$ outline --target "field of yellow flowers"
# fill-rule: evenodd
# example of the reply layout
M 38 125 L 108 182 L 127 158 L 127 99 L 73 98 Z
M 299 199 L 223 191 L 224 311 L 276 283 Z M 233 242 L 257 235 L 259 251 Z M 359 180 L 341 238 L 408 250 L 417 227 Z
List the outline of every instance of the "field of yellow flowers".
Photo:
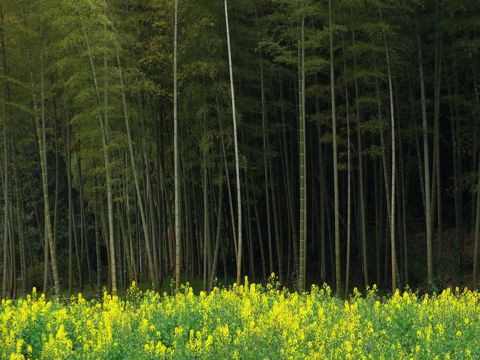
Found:
M 216 289 L 209 294 L 195 295 L 189 286 L 173 296 L 151 292 L 140 293 L 134 284 L 125 298 L 105 294 L 102 300 L 85 300 L 80 294 L 68 302 L 56 300 L 50 301 L 34 292 L 25 299 L 14 302 L 5 299 L 0 306 L 0 354 L 2 359 L 162 359 L 410 359 L 480 359 L 480 293 L 470 291 L 446 290 L 439 295 L 419 297 L 410 292 L 396 293 L 391 298 L 379 298 L 372 289 L 365 297 L 358 293 L 346 302 L 332 295 L 329 289 L 313 287 L 308 295 L 300 295 L 270 286 L 246 284 L 228 289 Z

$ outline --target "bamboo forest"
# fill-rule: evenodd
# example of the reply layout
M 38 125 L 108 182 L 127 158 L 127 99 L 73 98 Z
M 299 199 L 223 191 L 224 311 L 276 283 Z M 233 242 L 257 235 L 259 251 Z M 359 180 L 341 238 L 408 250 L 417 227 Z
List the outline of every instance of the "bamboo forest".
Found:
M 467 0 L 0 0 L 0 272 L 2 280 L 0 314 L 0 358 L 10 359 L 124 359 L 186 358 L 217 359 L 326 359 L 469 359 L 480 358 L 479 242 L 480 238 L 480 1 Z

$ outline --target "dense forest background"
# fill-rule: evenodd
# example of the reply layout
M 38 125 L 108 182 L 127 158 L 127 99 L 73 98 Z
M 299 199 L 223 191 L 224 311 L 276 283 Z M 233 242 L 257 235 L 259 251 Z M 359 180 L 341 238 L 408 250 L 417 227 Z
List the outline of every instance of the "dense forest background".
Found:
M 375 284 L 388 290 L 406 286 L 431 290 L 453 285 L 476 287 L 480 212 L 480 36 L 480 2 L 474 0 L 207 0 L 2 0 L 0 9 L 1 103 L 1 251 L 2 297 L 16 297 L 34 287 L 58 294 L 75 289 L 127 288 L 133 279 L 159 289 L 171 281 L 200 280 L 205 288 L 248 275 L 250 280 L 264 281 L 274 272 L 280 282 L 301 291 L 313 283 L 329 283 L 340 294 Z

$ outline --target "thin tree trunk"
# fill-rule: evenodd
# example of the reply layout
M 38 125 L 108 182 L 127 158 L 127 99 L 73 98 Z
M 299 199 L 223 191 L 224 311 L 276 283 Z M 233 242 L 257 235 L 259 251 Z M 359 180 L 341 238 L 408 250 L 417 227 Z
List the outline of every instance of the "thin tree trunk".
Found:
M 175 0 L 174 19 L 174 67 L 173 71 L 174 81 L 174 110 L 173 108 L 174 118 L 174 176 L 175 208 L 174 212 L 175 216 L 175 277 L 176 289 L 179 290 L 180 286 L 181 262 L 181 226 L 180 219 L 181 221 L 180 206 L 180 169 L 178 143 L 178 91 L 177 76 L 178 58 L 177 54 L 178 40 L 178 1 Z
M 441 38 L 439 30 L 436 25 L 435 32 L 435 86 L 434 90 L 435 94 L 434 103 L 434 149 L 435 171 L 436 199 L 437 221 L 437 242 L 439 245 L 442 241 L 442 196 L 441 192 L 442 188 L 441 175 L 441 167 L 440 160 L 441 162 L 440 145 L 440 109 L 441 75 L 442 70 L 441 65 L 442 64 L 441 57 Z M 435 0 L 435 17 L 438 21 L 438 13 L 439 1 Z M 433 265 L 432 267 L 432 274 L 433 272 Z
M 403 271 L 405 279 L 405 285 L 408 285 L 409 281 L 408 260 L 408 247 L 407 224 L 407 203 L 406 199 L 407 197 L 408 181 L 405 185 L 405 163 L 404 156 L 401 139 L 399 139 L 400 167 L 400 179 L 401 201 L 402 211 L 401 215 L 402 221 L 403 246 L 403 264 L 404 268 Z
M 210 226 L 208 196 L 208 181 L 207 164 L 206 155 L 205 151 L 203 151 L 202 182 L 203 204 L 203 256 L 204 254 L 203 263 L 203 290 L 207 292 L 208 266 L 208 255 L 210 251 Z
M 101 257 L 100 242 L 98 228 L 99 224 L 98 223 L 98 212 L 97 203 L 95 203 L 94 224 L 95 239 L 96 261 L 97 289 L 97 291 L 100 290 L 101 285 L 102 281 L 101 265 Z
M 46 151 L 47 147 L 46 136 L 46 125 L 45 102 L 44 75 L 44 35 L 42 30 L 41 38 L 40 59 L 41 65 L 40 73 L 41 99 L 40 103 L 41 107 L 41 120 L 38 116 L 37 110 L 35 114 L 39 150 L 42 176 L 42 186 L 44 205 L 45 228 L 50 254 L 55 291 L 55 295 L 60 296 L 60 282 L 58 272 L 57 263 L 56 248 L 54 241 L 51 219 L 50 212 L 50 208 L 48 192 L 47 156 Z M 33 90 L 33 83 L 32 85 L 32 92 Z
M 299 231 L 299 263 L 298 286 L 299 292 L 305 292 L 306 258 L 307 217 L 306 180 L 306 140 L 305 101 L 305 27 L 304 1 L 300 0 L 299 3 L 301 13 L 300 28 L 300 37 L 298 45 L 298 100 L 299 122 L 298 134 L 299 156 L 299 210 L 300 214 Z
M 208 291 L 212 289 L 215 278 L 218 261 L 220 247 L 221 237 L 222 221 L 223 199 L 223 186 L 221 183 L 219 186 L 218 202 L 217 209 L 217 221 L 216 225 L 217 225 L 216 233 L 215 246 L 211 268 Z
M 431 180 L 430 167 L 429 142 L 428 135 L 427 112 L 426 104 L 425 87 L 423 67 L 422 47 L 421 44 L 420 32 L 417 24 L 417 36 L 418 52 L 419 68 L 420 82 L 421 98 L 422 116 L 424 159 L 423 161 L 424 165 L 424 179 L 425 183 L 424 187 L 425 195 L 425 214 L 427 245 L 427 277 L 429 286 L 432 286 L 433 276 L 433 264 L 432 237 L 431 196 L 431 189 L 430 178 Z
M 369 285 L 368 267 L 367 246 L 366 214 L 365 203 L 365 198 L 364 191 L 365 193 L 364 178 L 364 168 L 362 142 L 362 136 L 360 124 L 360 112 L 358 98 L 359 100 L 359 87 L 357 78 L 355 77 L 354 81 L 355 95 L 355 103 L 356 113 L 357 129 L 358 163 L 359 170 L 358 175 L 359 179 L 358 186 L 360 204 L 360 217 L 362 252 L 362 263 L 365 288 Z M 354 63 L 354 69 L 357 69 L 357 63 L 355 55 L 353 59 Z M 352 40 L 355 45 L 355 32 L 352 32 Z
M 479 251 L 480 233 L 480 168 L 479 166 L 478 174 L 476 200 L 476 212 L 475 231 L 474 250 L 473 269 L 473 273 L 472 286 L 473 290 L 477 290 L 478 266 L 478 255 Z M 480 160 L 480 154 L 479 156 L 479 162 Z
M 237 285 L 240 285 L 241 277 L 242 255 L 242 209 L 241 194 L 239 154 L 238 146 L 237 127 L 236 112 L 235 99 L 234 84 L 232 62 L 230 38 L 228 12 L 227 0 L 224 0 L 227 41 L 229 65 L 230 81 L 230 85 L 232 108 L 232 113 L 234 136 L 235 160 L 236 176 L 237 210 L 238 219 L 237 224 L 238 238 L 237 236 L 238 245 L 238 251 L 236 267 L 236 281 Z
M 289 161 L 287 136 L 286 138 L 288 124 L 287 122 L 283 93 L 283 84 L 279 78 L 280 109 L 282 129 L 282 141 L 283 145 L 280 147 L 283 149 L 282 154 L 282 163 L 284 171 L 284 175 L 286 198 L 286 202 L 288 217 L 289 230 L 287 255 L 288 259 L 287 264 L 287 270 L 286 277 L 289 278 L 290 272 L 290 245 L 297 242 L 297 233 L 296 222 L 294 214 L 295 211 L 294 206 L 294 201 L 292 193 L 291 178 L 291 167 Z M 281 272 L 279 275 L 280 283 L 283 279 L 283 275 Z
M 269 269 L 270 273 L 273 273 L 273 254 L 272 247 L 270 207 L 270 197 L 269 195 L 271 186 L 270 185 L 268 174 L 267 143 L 268 142 L 267 138 L 268 134 L 267 127 L 267 120 L 266 105 L 264 83 L 263 63 L 262 50 L 261 46 L 259 46 L 260 66 L 261 94 L 262 122 L 262 131 L 263 153 L 264 170 L 265 194 L 266 211 L 267 227 L 267 235 L 269 258 Z
M 66 168 L 67 183 L 68 201 L 68 290 L 70 296 L 72 294 L 73 286 L 73 202 L 72 191 L 71 170 L 70 143 L 70 124 L 67 123 L 66 128 L 65 150 Z
M 80 258 L 80 253 L 79 255 L 80 250 L 78 245 L 77 228 L 75 214 L 75 208 L 72 208 L 72 219 L 73 237 L 75 250 L 75 254 L 77 263 L 78 281 L 78 286 L 80 290 L 83 288 L 83 277 L 82 266 Z
M 337 294 L 341 294 L 341 260 L 340 237 L 340 229 L 339 224 L 340 220 L 339 201 L 338 159 L 337 140 L 336 106 L 335 101 L 335 78 L 334 59 L 333 36 L 333 23 L 332 4 L 332 0 L 329 0 L 329 29 L 330 51 L 330 80 L 331 100 L 333 148 L 333 161 L 334 183 L 335 234 L 335 268 L 336 290 Z
M 351 148 L 350 129 L 349 98 L 347 76 L 347 67 L 345 59 L 345 54 L 343 54 L 344 60 L 345 93 L 346 116 L 347 128 L 347 238 L 346 240 L 347 244 L 346 267 L 345 297 L 346 299 L 349 291 L 350 273 L 351 231 L 351 166 Z
M 476 205 L 475 228 L 474 250 L 473 269 L 473 273 L 472 286 L 473 290 L 477 290 L 478 272 L 478 257 L 480 238 L 480 153 L 479 151 L 478 172 L 476 199 Z M 478 89 L 477 79 L 474 67 L 473 70 L 474 87 L 475 97 L 475 103 L 480 109 L 480 93 Z M 477 151 L 479 150 L 475 149 Z
M 17 228 L 19 240 L 19 244 L 20 266 L 22 281 L 22 289 L 23 295 L 27 293 L 28 286 L 27 275 L 27 270 L 25 248 L 25 228 L 22 219 L 24 215 L 24 207 L 17 171 L 17 169 L 14 165 L 13 172 L 15 183 L 16 202 L 17 212 L 16 211 L 17 219 Z M 13 158 L 14 164 L 16 159 L 14 151 Z
M 264 281 L 267 277 L 267 268 L 265 258 L 263 241 L 261 229 L 260 224 L 260 220 L 258 208 L 258 204 L 255 204 L 254 207 L 257 230 L 257 232 L 259 241 L 260 253 L 262 268 L 262 273 Z
M 269 178 L 272 182 L 270 187 L 271 193 L 271 201 L 273 212 L 273 220 L 275 232 L 277 260 L 278 264 L 278 278 L 282 283 L 284 270 L 283 257 L 283 238 L 280 229 L 279 221 L 278 198 L 276 194 L 276 189 L 273 172 L 272 165 L 271 161 L 269 161 L 269 170 L 270 174 Z
M 219 126 L 220 132 L 221 136 L 220 136 L 222 151 L 223 159 L 223 163 L 225 171 L 225 175 L 226 179 L 228 196 L 229 200 L 229 207 L 232 227 L 233 229 L 232 235 L 233 234 L 235 257 L 236 259 L 238 256 L 238 252 L 237 239 L 235 221 L 233 204 L 232 193 L 230 182 L 230 178 L 227 160 L 223 130 L 221 116 L 220 107 L 219 102 L 216 96 L 216 104 Z
M 4 93 L 2 105 L 3 125 L 3 141 L 4 159 L 3 168 L 4 166 L 3 183 L 4 217 L 3 238 L 4 242 L 3 247 L 3 270 L 2 293 L 2 298 L 5 299 L 7 294 L 7 277 L 9 230 L 9 198 L 10 200 L 8 189 L 9 175 L 8 171 L 9 169 L 8 164 L 9 154 L 8 137 L 9 139 L 8 131 L 7 106 L 6 102 L 8 101 L 8 86 L 6 81 L 4 79 Z M 0 18 L 2 23 L 1 34 L 2 59 L 3 61 L 3 76 L 7 79 L 8 73 L 6 60 L 5 37 L 4 31 L 5 27 L 3 10 L 0 14 Z
M 53 99 L 53 110 L 54 114 L 53 119 L 54 131 L 53 135 L 55 139 L 55 177 L 54 175 L 55 181 L 54 198 L 53 221 L 53 243 L 57 244 L 58 210 L 58 206 L 59 200 L 58 202 L 59 192 L 59 157 L 58 140 L 57 121 L 57 117 L 56 98 L 54 94 Z
M 392 293 L 395 293 L 397 286 L 396 239 L 395 215 L 396 185 L 396 145 L 395 122 L 393 88 L 391 71 L 389 50 L 386 38 L 385 29 L 383 29 L 383 36 L 387 66 L 387 71 L 389 91 L 390 103 L 391 129 L 392 164 L 391 175 L 391 199 L 390 204 L 391 208 L 390 213 L 390 226 L 391 234 L 390 232 L 391 244 L 391 259 Z M 383 22 L 381 11 L 380 16 Z

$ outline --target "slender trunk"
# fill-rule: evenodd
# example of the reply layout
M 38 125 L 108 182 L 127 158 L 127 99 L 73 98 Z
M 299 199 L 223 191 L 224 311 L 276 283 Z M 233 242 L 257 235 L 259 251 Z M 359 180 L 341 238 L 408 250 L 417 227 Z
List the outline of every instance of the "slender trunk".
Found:
M 363 151 L 362 146 L 362 136 L 360 124 L 360 111 L 358 99 L 359 99 L 359 85 L 357 79 L 354 79 L 355 97 L 355 101 L 357 129 L 358 165 L 359 169 L 358 176 L 359 179 L 358 184 L 359 201 L 360 201 L 359 207 L 361 232 L 362 256 L 362 263 L 365 287 L 369 286 L 367 247 L 366 213 L 365 204 L 365 198 L 364 191 L 365 193 L 364 178 Z M 354 69 L 358 69 L 355 55 L 353 59 L 354 63 Z M 352 38 L 354 44 L 355 42 L 355 32 L 352 32 Z
M 60 282 L 58 272 L 57 263 L 56 248 L 54 241 L 50 212 L 50 208 L 48 192 L 47 156 L 46 152 L 47 148 L 46 133 L 45 95 L 44 82 L 44 35 L 42 30 L 41 38 L 40 59 L 40 86 L 41 98 L 40 103 L 41 109 L 41 116 L 35 115 L 40 156 L 42 179 L 42 186 L 44 205 L 45 228 L 50 254 L 53 276 L 55 291 L 56 296 L 60 296 Z
M 391 70 L 389 49 L 387 43 L 385 31 L 383 28 L 383 36 L 387 66 L 387 71 L 389 91 L 390 105 L 391 127 L 392 168 L 391 169 L 391 199 L 390 204 L 391 208 L 390 213 L 390 217 L 391 259 L 392 292 L 395 293 L 397 286 L 396 239 L 395 215 L 396 187 L 396 145 L 395 122 L 393 88 Z M 380 15 L 382 18 L 381 12 Z
M 249 275 L 251 280 L 255 282 L 255 265 L 253 259 L 253 252 L 252 229 L 252 225 L 251 206 L 246 206 L 246 211 L 245 222 L 247 226 L 247 239 L 248 261 L 250 271 Z M 251 196 L 252 191 L 244 191 L 245 199 L 246 204 L 250 204 L 252 200 Z M 250 186 L 253 187 L 251 176 L 247 177 L 245 173 L 245 176 L 247 183 L 245 187 L 247 190 L 250 182 Z
M 477 81 L 477 75 L 476 68 L 477 62 L 473 60 L 472 56 L 473 55 L 469 54 L 469 58 L 472 72 L 473 84 L 474 91 L 475 97 L 475 103 L 478 107 L 480 104 L 480 94 Z M 474 141 L 474 154 L 478 151 L 479 147 L 478 130 L 480 124 L 478 120 L 474 125 L 473 133 Z M 476 201 L 471 200 L 471 215 L 470 228 L 474 230 L 476 225 Z M 474 173 L 480 168 L 480 164 L 476 155 L 473 155 L 473 165 L 472 167 Z M 478 116 L 478 111 L 473 110 L 472 114 L 475 116 Z
M 291 243 L 297 243 L 297 233 L 296 220 L 294 214 L 294 201 L 292 192 L 293 192 L 291 184 L 291 168 L 289 158 L 288 144 L 286 135 L 288 130 L 288 124 L 286 115 L 286 111 L 284 103 L 283 88 L 283 84 L 279 78 L 280 109 L 282 129 L 282 141 L 283 145 L 280 147 L 283 149 L 282 154 L 282 162 L 284 174 L 286 200 L 286 204 L 288 216 L 288 223 L 289 227 L 288 236 L 288 244 L 287 253 L 288 257 L 287 266 L 287 279 L 290 274 L 290 249 Z M 282 271 L 279 275 L 280 283 L 283 279 Z
M 388 169 L 387 152 L 384 133 L 385 121 L 383 117 L 380 88 L 379 81 L 378 77 L 375 77 L 376 92 L 377 102 L 377 108 L 378 116 L 381 122 L 380 137 L 381 148 L 382 166 L 384 183 L 385 191 L 385 195 L 387 207 L 388 221 L 390 221 L 391 216 L 390 212 L 391 208 L 391 203 L 390 184 L 390 178 L 388 173 Z M 376 63 L 375 65 L 375 72 L 376 70 Z
M 100 241 L 99 236 L 98 225 L 99 227 L 98 220 L 98 210 L 97 203 L 95 203 L 94 224 L 95 239 L 96 261 L 96 267 L 97 283 L 96 285 L 97 291 L 100 290 L 101 284 L 102 282 L 101 265 L 102 267 L 101 260 Z
M 235 257 L 236 259 L 238 256 L 238 252 L 237 239 L 234 213 L 233 202 L 232 191 L 230 183 L 230 178 L 227 159 L 223 129 L 219 102 L 216 96 L 216 105 L 218 118 L 219 128 L 221 136 L 220 136 L 222 151 L 223 163 L 225 171 L 225 175 L 226 179 L 228 196 L 229 200 L 229 211 L 231 219 L 231 225 L 233 229 L 233 238 Z
M 4 144 L 4 184 L 3 188 L 4 210 L 4 221 L 3 236 L 4 240 L 3 249 L 3 270 L 2 293 L 2 298 L 6 298 L 7 292 L 7 285 L 8 245 L 9 240 L 8 235 L 8 213 L 9 205 L 8 182 L 8 156 L 7 129 L 6 112 L 5 110 L 6 106 L 5 101 L 3 102 L 4 134 L 3 138 Z
M 272 162 L 269 160 L 269 171 L 270 175 L 269 178 L 272 182 L 270 187 L 271 193 L 271 198 L 273 213 L 273 222 L 275 231 L 274 235 L 276 240 L 276 248 L 278 267 L 278 278 L 281 283 L 283 279 L 284 267 L 283 260 L 283 238 L 280 229 L 279 219 L 278 202 L 279 200 L 276 194 L 276 189 L 273 172 L 272 166 Z
M 258 240 L 259 238 L 260 255 L 262 267 L 262 272 L 264 281 L 267 277 L 267 268 L 265 258 L 263 241 L 260 223 L 260 220 L 258 208 L 258 204 L 254 204 L 255 217 L 257 230 Z
M 59 155 L 58 142 L 57 119 L 56 97 L 53 96 L 53 112 L 54 114 L 53 119 L 54 131 L 53 135 L 55 140 L 55 177 L 54 175 L 55 181 L 54 198 L 53 221 L 53 241 L 56 245 L 57 241 L 58 214 L 59 199 L 58 201 L 59 195 Z
M 72 212 L 72 221 L 73 235 L 75 251 L 76 260 L 77 264 L 78 280 L 78 286 L 80 290 L 82 289 L 83 285 L 83 276 L 80 258 L 78 242 L 76 221 L 75 214 L 75 210 L 73 207 Z
M 4 93 L 2 105 L 3 125 L 3 143 L 4 159 L 3 168 L 4 166 L 3 183 L 4 214 L 3 238 L 4 242 L 3 247 L 3 270 L 2 293 L 2 299 L 6 298 L 7 292 L 7 277 L 9 230 L 9 194 L 8 189 L 9 175 L 8 171 L 9 169 L 8 164 L 9 154 L 8 137 L 9 139 L 8 131 L 7 108 L 8 86 L 6 81 L 4 79 Z M 0 13 L 0 17 L 2 24 L 2 28 L 0 38 L 1 42 L 3 66 L 3 76 L 7 79 L 8 73 L 6 61 L 5 38 L 4 31 L 5 27 L 3 11 Z
M 268 174 L 267 143 L 268 143 L 267 136 L 267 122 L 266 105 L 264 83 L 263 62 L 262 53 L 262 49 L 259 45 L 260 63 L 261 96 L 262 120 L 262 131 L 263 153 L 264 171 L 265 193 L 267 228 L 267 235 L 269 258 L 269 272 L 273 274 L 273 262 L 272 239 L 271 235 L 270 198 L 270 184 Z
M 68 291 L 70 296 L 72 294 L 73 286 L 73 199 L 72 194 L 71 171 L 71 160 L 69 146 L 70 148 L 70 124 L 67 123 L 66 128 L 65 152 L 66 164 L 67 187 L 68 197 L 68 280 Z
M 333 35 L 333 23 L 332 4 L 332 0 L 329 0 L 329 23 L 330 31 L 329 29 L 330 51 L 330 80 L 331 100 L 333 144 L 333 161 L 334 183 L 334 189 L 335 233 L 335 268 L 336 290 L 337 294 L 341 294 L 341 260 L 340 237 L 340 228 L 339 224 L 340 220 L 339 201 L 338 157 L 337 142 L 336 104 L 335 103 L 335 79 L 334 58 Z
M 415 147 L 419 177 L 420 189 L 422 197 L 422 201 L 424 209 L 426 205 L 425 185 L 424 172 L 424 165 L 422 159 L 423 156 L 420 148 L 420 144 L 419 133 L 421 132 L 423 137 L 423 128 L 417 129 L 416 119 L 417 115 L 415 109 L 416 105 L 415 103 L 413 91 L 411 81 L 409 81 L 409 104 L 412 122 L 413 122 L 412 126 L 416 129 L 415 132 Z
M 318 146 L 319 150 L 319 163 L 320 199 L 320 244 L 321 278 L 323 282 L 327 282 L 326 249 L 326 237 L 327 233 L 326 228 L 326 199 L 325 182 L 324 159 L 323 151 L 322 146 L 320 139 L 322 134 L 320 125 L 318 125 L 317 130 L 319 142 Z
M 478 178 L 476 200 L 476 212 L 475 231 L 474 250 L 473 277 L 472 286 L 473 290 L 477 290 L 478 266 L 478 257 L 480 237 L 480 168 L 479 166 L 478 174 Z M 480 162 L 480 155 L 479 160 Z
M 211 268 L 208 291 L 212 289 L 214 281 L 216 276 L 216 272 L 218 261 L 220 247 L 221 237 L 222 221 L 223 199 L 223 186 L 221 183 L 219 186 L 218 202 L 217 209 L 217 220 L 216 224 L 217 226 L 216 233 L 215 246 Z
M 404 258 L 403 260 L 404 268 L 405 284 L 408 285 L 409 281 L 408 258 L 408 247 L 407 224 L 407 191 L 408 187 L 405 183 L 405 173 L 404 166 L 405 162 L 404 160 L 403 153 L 401 145 L 401 141 L 399 141 L 400 145 L 400 150 L 401 172 L 401 186 L 402 198 L 401 196 L 402 204 L 403 236 L 403 248 Z
M 82 270 L 82 276 L 84 275 L 83 271 L 84 263 L 84 257 L 86 258 L 87 272 L 88 280 L 91 285 L 92 281 L 90 265 L 90 258 L 89 254 L 87 234 L 86 227 L 85 210 L 84 205 L 83 182 L 82 171 L 81 165 L 82 161 L 80 156 L 78 156 L 77 166 L 78 180 L 79 188 L 80 218 L 80 237 L 81 241 L 80 246 L 80 267 Z M 83 291 L 83 286 L 79 288 Z M 82 286 L 85 285 L 82 282 Z
M 461 123 L 461 113 L 458 101 L 454 101 L 453 108 L 453 112 L 451 116 L 451 126 L 453 158 L 454 175 L 453 178 L 454 182 L 455 214 L 455 237 L 456 242 L 455 246 L 457 250 L 457 258 L 458 266 L 462 268 L 463 248 L 463 192 L 461 183 L 463 176 L 462 152 L 461 145 L 461 132 L 462 128 Z M 461 97 L 459 93 L 459 79 L 457 67 L 458 65 L 456 51 L 453 51 L 453 76 L 454 82 L 453 90 L 454 99 L 458 99 Z M 441 254 L 442 243 L 440 237 L 438 246 Z
M 347 238 L 346 240 L 347 244 L 346 267 L 345 297 L 348 296 L 350 276 L 350 272 L 351 230 L 351 165 L 351 148 L 350 129 L 349 98 L 347 76 L 347 67 L 345 59 L 345 54 L 343 54 L 344 60 L 345 93 L 346 116 L 347 128 Z
M 374 191 L 375 213 L 375 227 L 376 267 L 376 283 L 379 287 L 381 284 L 381 279 L 380 256 L 381 249 L 380 247 L 381 230 L 383 218 L 382 209 L 382 199 L 380 186 L 382 183 L 382 181 L 379 182 L 379 177 L 381 177 L 378 173 L 378 161 L 374 160 L 373 166 L 374 180 Z
M 28 286 L 26 258 L 25 243 L 26 235 L 23 220 L 25 209 L 24 211 L 24 206 L 17 171 L 17 169 L 14 165 L 13 172 L 15 183 L 16 202 L 17 212 L 16 211 L 17 219 L 17 225 L 19 241 L 20 269 L 21 270 L 22 286 L 21 290 L 25 295 L 27 292 Z M 14 151 L 13 158 L 14 164 L 16 159 Z
M 299 240 L 299 263 L 298 286 L 299 292 L 305 292 L 306 256 L 307 219 L 306 172 L 306 132 L 305 109 L 305 17 L 303 5 L 303 0 L 298 3 L 301 5 L 300 37 L 298 47 L 298 73 L 299 87 L 298 91 L 299 95 L 298 101 L 299 113 L 299 129 L 298 133 L 299 153 L 299 193 L 300 197 L 299 202 L 300 219 L 299 226 L 300 231 Z
M 203 204 L 203 268 L 203 290 L 206 291 L 207 290 L 208 268 L 208 257 L 210 250 L 210 226 L 208 196 L 208 179 L 206 154 L 203 150 L 202 182 Z
M 177 76 L 178 58 L 177 54 L 178 40 L 178 1 L 175 0 L 174 21 L 174 67 L 173 71 L 174 81 L 174 107 L 173 111 L 174 123 L 174 188 L 175 196 L 174 204 L 175 208 L 174 212 L 175 216 L 175 277 L 176 289 L 179 290 L 180 284 L 181 262 L 181 226 L 180 219 L 181 221 L 180 206 L 180 169 L 178 143 L 178 91 Z
M 241 277 L 242 253 L 242 209 L 241 194 L 239 154 L 238 145 L 236 112 L 235 99 L 234 84 L 232 62 L 230 38 L 228 12 L 227 0 L 224 0 L 227 41 L 229 65 L 230 85 L 232 109 L 232 113 L 234 136 L 235 159 L 236 179 L 237 207 L 237 217 L 238 215 L 237 227 L 238 235 L 237 240 L 238 252 L 236 266 L 236 281 L 237 285 L 240 285 Z
M 135 256 L 132 239 L 133 235 L 132 234 L 132 229 L 130 217 L 131 207 L 130 209 L 130 204 L 129 185 L 128 176 L 126 173 L 125 182 L 126 182 L 125 189 L 126 195 L 125 193 L 126 216 L 127 227 L 128 245 L 128 251 L 130 252 L 131 264 L 131 272 L 132 278 L 136 281 L 138 280 Z
M 441 74 L 442 69 L 441 66 L 442 63 L 441 58 L 441 37 L 438 29 L 436 26 L 435 31 L 435 86 L 434 90 L 435 94 L 434 101 L 434 150 L 435 172 L 436 198 L 437 222 L 437 243 L 441 245 L 442 239 L 442 196 L 441 192 L 442 188 L 441 175 L 440 133 L 440 108 Z M 436 3 L 435 17 L 438 24 L 438 13 L 439 1 L 437 0 Z M 432 274 L 433 272 L 433 265 L 432 267 Z
M 423 136 L 424 170 L 424 179 L 425 183 L 424 187 L 425 195 L 425 216 L 427 248 L 427 277 L 429 286 L 432 286 L 433 276 L 432 234 L 431 199 L 431 189 L 430 178 L 431 180 L 430 167 L 429 142 L 428 135 L 427 112 L 426 104 L 425 87 L 423 65 L 422 48 L 421 43 L 420 32 L 417 23 L 417 33 L 418 55 L 420 82 L 421 98 L 422 116 Z
M 479 158 L 478 165 L 479 163 L 477 174 L 478 172 L 476 199 L 476 205 L 475 228 L 474 252 L 473 267 L 473 277 L 472 286 L 473 290 L 477 290 L 478 272 L 478 257 L 480 237 L 480 151 L 479 154 Z M 475 95 L 475 101 L 476 105 L 480 108 L 480 93 L 478 89 L 477 79 L 475 69 L 473 68 L 474 89 Z M 477 151 L 479 150 L 475 149 Z

